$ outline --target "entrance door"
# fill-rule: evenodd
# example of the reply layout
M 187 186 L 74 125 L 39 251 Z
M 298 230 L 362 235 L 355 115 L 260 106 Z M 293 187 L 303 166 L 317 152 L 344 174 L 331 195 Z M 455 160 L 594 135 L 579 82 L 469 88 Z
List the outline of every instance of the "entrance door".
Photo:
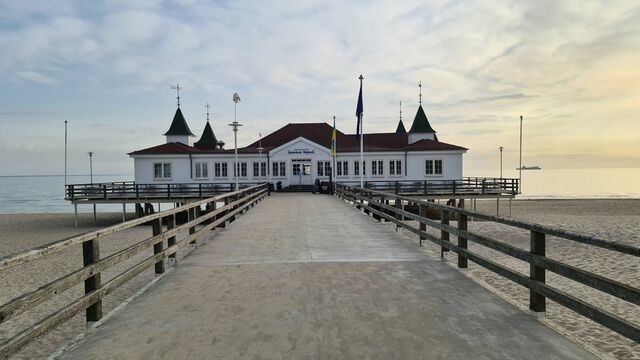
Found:
M 311 185 L 312 183 L 311 166 L 311 162 L 292 162 L 292 172 L 291 170 L 292 175 L 291 184 L 294 185 Z

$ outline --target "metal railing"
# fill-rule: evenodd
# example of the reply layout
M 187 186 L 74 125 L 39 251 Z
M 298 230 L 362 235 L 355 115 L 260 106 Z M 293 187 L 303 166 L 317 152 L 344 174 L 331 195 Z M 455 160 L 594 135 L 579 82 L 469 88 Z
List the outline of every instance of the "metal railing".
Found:
M 140 184 L 133 182 L 112 182 L 110 183 L 78 184 L 72 184 L 66 185 L 66 200 L 74 201 L 91 200 L 107 200 L 120 201 L 127 200 L 182 199 L 200 199 L 209 197 L 228 192 L 235 191 L 235 183 L 170 183 Z M 239 189 L 247 188 L 261 183 L 240 183 Z
M 515 178 L 493 178 L 465 177 L 458 180 L 429 180 L 417 181 L 399 180 L 395 181 L 391 180 L 364 181 L 364 187 L 368 189 L 394 193 L 395 194 L 420 195 L 424 196 L 435 195 L 456 195 L 460 196 L 469 195 L 507 195 L 514 196 L 519 193 L 519 179 Z M 358 186 L 360 181 L 343 181 L 338 178 L 336 183 L 345 185 Z
M 48 333 L 85 309 L 87 321 L 98 321 L 102 316 L 102 298 L 148 268 L 154 267 L 156 275 L 164 273 L 167 259 L 175 259 L 178 250 L 188 244 L 196 245 L 197 240 L 214 228 L 224 226 L 235 219 L 236 215 L 243 213 L 267 195 L 267 185 L 263 184 L 213 197 L 109 227 L 77 236 L 11 256 L 0 258 L 0 272 L 18 265 L 27 266 L 33 262 L 74 246 L 82 245 L 83 267 L 70 273 L 65 274 L 33 291 L 27 292 L 0 306 L 0 324 L 30 310 L 79 284 L 84 283 L 84 295 L 0 344 L 0 358 L 4 359 L 15 353 L 39 337 Z M 146 223 L 151 223 L 152 236 L 133 245 L 105 257 L 100 256 L 99 239 L 107 235 L 116 233 Z M 102 272 L 152 247 L 153 254 L 103 284 L 100 277 Z M 181 225 L 176 225 L 176 214 L 187 212 L 187 222 Z M 178 240 L 178 232 L 188 229 L 188 235 Z M 216 202 L 224 202 L 224 206 L 216 208 Z M 201 206 L 206 206 L 208 211 L 201 213 Z M 167 248 L 163 247 L 166 240 Z
M 640 248 L 595 237 L 583 235 L 552 227 L 484 214 L 389 193 L 337 184 L 336 195 L 380 219 L 385 219 L 418 235 L 422 244 L 424 240 L 428 240 L 440 246 L 442 252 L 449 250 L 457 254 L 457 266 L 465 269 L 471 261 L 495 273 L 529 289 L 530 295 L 529 309 L 536 312 L 545 312 L 547 298 L 608 328 L 636 342 L 640 342 L 640 327 L 636 324 L 591 304 L 585 299 L 580 299 L 546 283 L 545 272 L 549 271 L 631 303 L 640 306 L 640 289 L 558 261 L 545 256 L 546 236 L 554 236 L 559 238 L 640 258 Z M 502 224 L 530 231 L 530 249 L 527 251 L 482 235 L 468 231 L 467 222 L 470 217 Z M 490 259 L 468 249 L 468 240 L 478 244 L 528 263 L 531 271 L 528 275 L 506 267 Z M 427 209 L 434 209 L 440 213 L 440 221 L 427 219 Z M 418 207 L 418 214 L 404 210 L 403 204 L 411 204 Z M 425 232 L 428 227 L 440 230 L 440 238 Z M 457 226 L 449 226 L 449 220 L 452 215 L 457 219 Z M 404 221 L 404 219 L 418 221 L 418 228 Z M 450 240 L 451 234 L 457 238 L 456 244 Z M 393 201 L 394 205 L 388 204 L 389 200 Z

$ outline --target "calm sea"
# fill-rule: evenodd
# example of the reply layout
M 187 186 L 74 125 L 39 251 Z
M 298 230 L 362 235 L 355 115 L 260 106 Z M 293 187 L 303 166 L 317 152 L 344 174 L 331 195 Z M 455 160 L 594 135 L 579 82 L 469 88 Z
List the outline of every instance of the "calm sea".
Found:
M 548 169 L 523 171 L 522 187 L 523 193 L 519 198 L 640 198 L 640 168 L 626 168 L 622 169 Z M 73 206 L 64 200 L 64 176 L 0 176 L 0 213 L 68 213 L 73 212 Z M 134 175 L 93 175 L 93 182 L 132 181 Z M 68 183 L 90 183 L 90 176 L 68 176 Z M 99 204 L 97 209 L 102 212 L 108 211 L 121 212 L 121 205 L 105 205 Z M 496 177 L 496 174 L 465 173 L 465 176 L 479 176 Z M 518 177 L 517 171 L 504 171 L 504 177 Z M 87 212 L 92 210 L 92 206 L 79 206 L 78 211 Z M 127 205 L 127 211 L 133 211 L 133 205 Z
M 64 176 L 0 176 L 0 213 L 72 213 L 74 209 L 73 205 L 64 200 Z M 93 175 L 93 182 L 133 181 L 133 175 Z M 69 184 L 90 183 L 90 177 L 82 175 L 66 176 Z M 97 209 L 102 212 L 109 211 L 119 212 L 123 210 L 121 205 L 106 205 L 100 204 Z M 78 206 L 78 211 L 85 212 L 92 212 L 92 206 Z M 129 205 L 127 211 L 133 211 L 133 206 Z

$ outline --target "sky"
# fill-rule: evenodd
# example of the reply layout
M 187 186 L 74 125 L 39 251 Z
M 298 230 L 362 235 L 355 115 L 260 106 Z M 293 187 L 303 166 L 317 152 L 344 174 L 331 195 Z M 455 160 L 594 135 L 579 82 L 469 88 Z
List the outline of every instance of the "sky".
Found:
M 113 0 L 109 1 L 0 0 L 0 135 L 0 175 L 62 174 L 64 170 L 64 120 L 68 120 L 68 167 L 70 175 L 89 173 L 88 151 L 94 152 L 93 169 L 96 174 L 133 174 L 133 161 L 126 153 L 162 143 L 176 108 L 176 95 L 170 84 L 181 84 L 181 108 L 193 132 L 199 137 L 205 124 L 206 102 L 211 105 L 213 131 L 232 148 L 233 93 L 237 91 L 242 100 L 237 106 L 237 121 L 243 124 L 237 138 L 241 147 L 291 122 L 329 122 L 335 115 L 339 131 L 355 133 L 355 111 L 360 73 L 363 77 L 364 132 L 393 132 L 398 124 L 400 100 L 405 127 L 409 128 L 418 107 L 418 82 L 422 83 L 422 105 L 440 140 L 469 148 L 464 157 L 465 177 L 499 171 L 499 147 L 503 145 L 505 169 L 518 166 L 519 115 L 523 115 L 523 164 L 549 168 L 640 168 L 640 3 L 636 1 L 325 1 L 198 1 Z

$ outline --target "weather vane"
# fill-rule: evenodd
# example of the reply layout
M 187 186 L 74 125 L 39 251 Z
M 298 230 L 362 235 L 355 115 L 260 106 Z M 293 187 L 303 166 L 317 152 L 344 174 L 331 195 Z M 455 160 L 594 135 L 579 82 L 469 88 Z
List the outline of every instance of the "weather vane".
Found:
M 179 108 L 180 104 L 180 97 L 179 95 L 180 91 L 182 88 L 179 84 L 178 82 L 176 85 L 170 85 L 170 88 L 177 91 L 177 105 Z
M 422 97 L 421 90 L 422 84 L 421 86 L 421 82 L 420 80 L 418 85 L 419 87 L 419 103 L 421 106 L 421 99 Z

